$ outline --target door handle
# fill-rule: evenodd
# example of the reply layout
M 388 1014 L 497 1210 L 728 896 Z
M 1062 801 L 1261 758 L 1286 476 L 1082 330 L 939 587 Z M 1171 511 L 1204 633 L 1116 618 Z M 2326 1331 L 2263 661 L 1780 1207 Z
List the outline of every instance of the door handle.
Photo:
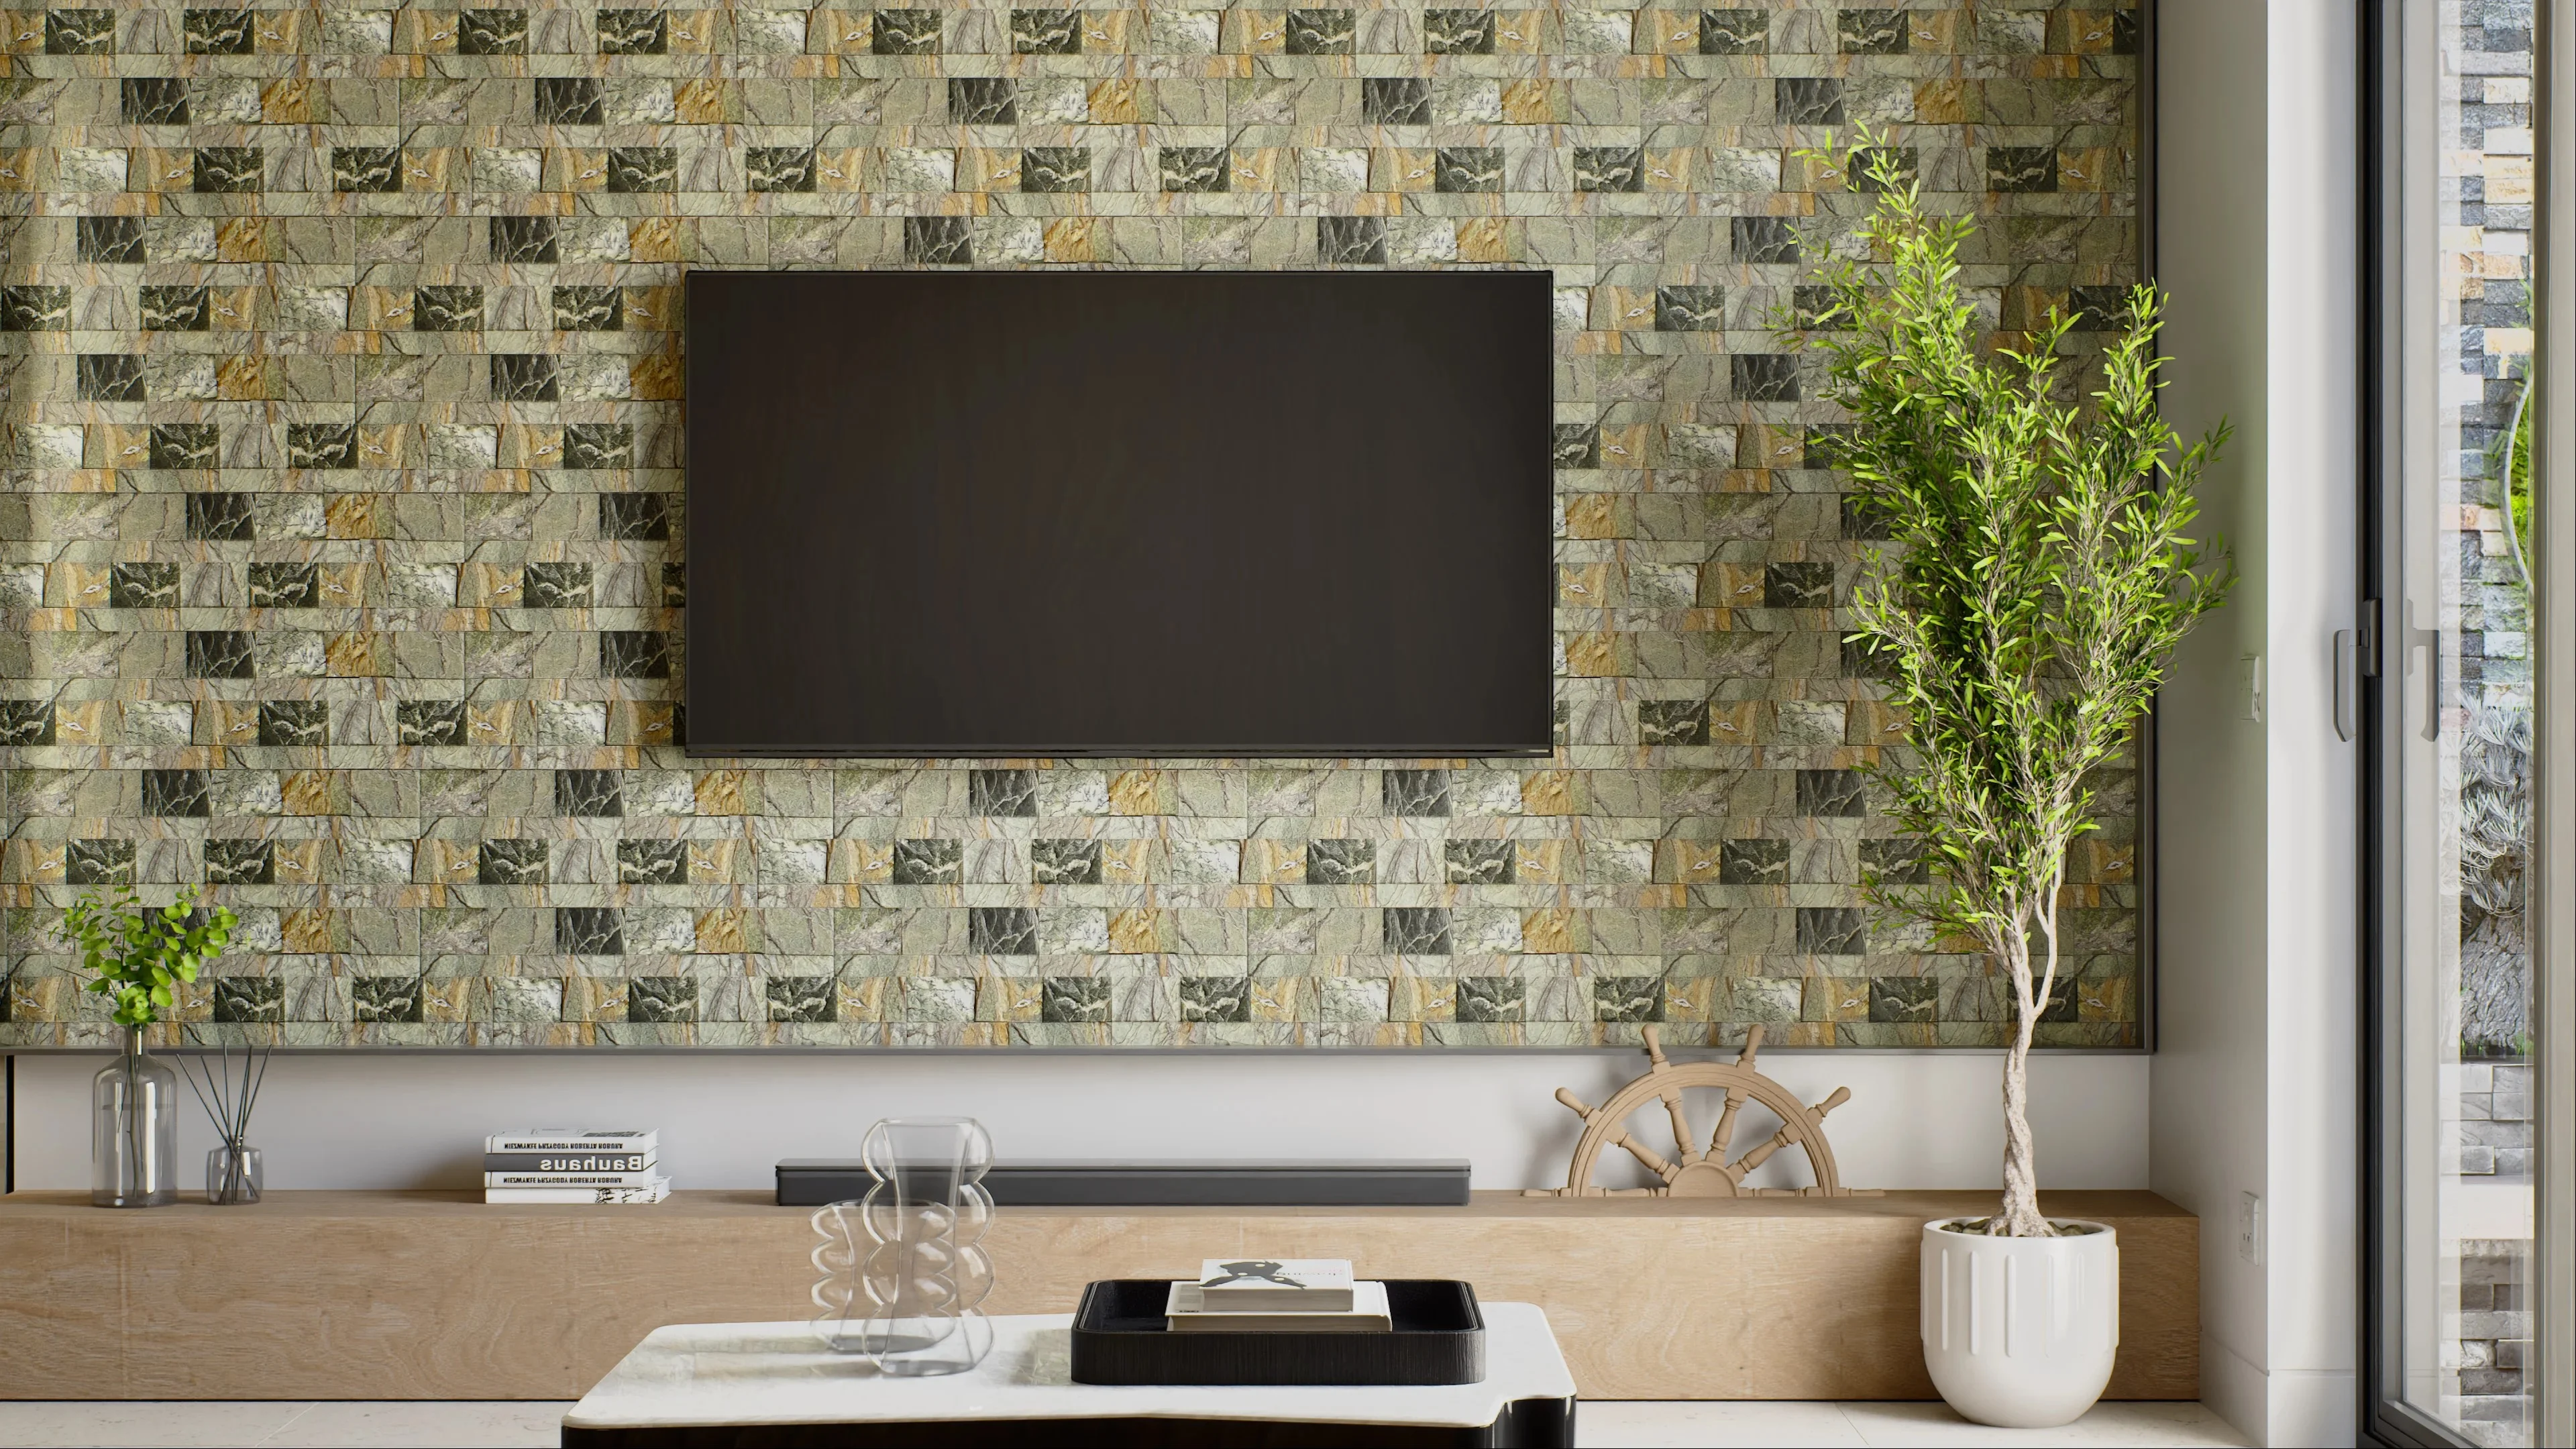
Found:
M 2338 738 L 2349 743 L 2358 735 L 2360 709 L 2360 679 L 2377 677 L 2380 672 L 2379 645 L 2379 600 L 2366 598 L 2361 604 L 2357 628 L 2334 631 L 2334 717 Z
M 2334 632 L 2334 722 L 2338 738 L 2348 743 L 2357 735 L 2357 658 L 2359 650 L 2355 630 L 2343 629 Z

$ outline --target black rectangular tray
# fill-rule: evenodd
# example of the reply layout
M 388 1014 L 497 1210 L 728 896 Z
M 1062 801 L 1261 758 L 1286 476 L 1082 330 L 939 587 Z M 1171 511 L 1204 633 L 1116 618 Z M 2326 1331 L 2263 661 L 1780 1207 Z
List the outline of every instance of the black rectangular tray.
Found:
M 1393 1328 L 1391 1332 L 1172 1333 L 1165 1324 L 1170 1280 L 1104 1280 L 1087 1284 L 1072 1325 L 1070 1377 L 1077 1382 L 1107 1385 L 1427 1385 L 1477 1383 L 1485 1378 L 1485 1326 L 1471 1285 L 1459 1280 L 1385 1279 Z

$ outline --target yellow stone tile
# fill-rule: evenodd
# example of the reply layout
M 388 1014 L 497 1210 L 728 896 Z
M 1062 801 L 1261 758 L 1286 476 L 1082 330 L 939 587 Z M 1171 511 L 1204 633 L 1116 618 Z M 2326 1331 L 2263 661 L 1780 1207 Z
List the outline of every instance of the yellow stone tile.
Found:
M 225 355 L 217 363 L 217 394 L 222 401 L 265 401 L 278 396 L 278 359 L 263 353 Z
M 1283 150 L 1275 147 L 1239 148 L 1230 150 L 1230 189 L 1237 192 L 1270 192 L 1278 190 Z
M 299 125 L 320 124 L 323 120 L 320 89 L 312 79 L 298 78 L 269 81 L 260 87 L 261 121 L 270 125 Z
M 1566 501 L 1566 530 L 1569 538 L 1581 540 L 1599 540 L 1625 536 L 1628 522 L 1623 501 L 1618 495 L 1604 493 L 1579 494 Z
M 1667 54 L 1697 54 L 1700 40 L 1700 12 L 1696 10 L 1645 9 L 1636 12 L 1633 21 L 1634 42 L 1639 50 Z
M 406 425 L 374 426 L 361 425 L 357 431 L 357 459 L 362 467 L 396 469 L 407 467 L 412 456 L 412 429 Z
M 675 54 L 711 53 L 718 39 L 719 10 L 701 9 L 670 11 L 666 27 L 668 52 Z
M 1117 954 L 1151 954 L 1171 950 L 1178 944 L 1168 915 L 1160 910 L 1140 907 L 1114 911 L 1108 916 L 1109 950 Z
M 325 642 L 326 673 L 332 678 L 388 678 L 392 672 L 392 650 L 390 636 L 372 631 L 354 631 L 333 634 Z
M 1600 608 L 1609 606 L 1608 583 L 1610 564 L 1597 561 L 1580 565 L 1559 565 L 1558 570 L 1558 598 L 1560 606 L 1571 608 Z
M 2059 150 L 2058 175 L 2060 191 L 2100 192 L 2110 189 L 2117 164 L 2117 154 L 2109 147 L 2066 148 Z
M 318 20 L 318 14 L 296 9 L 259 9 L 252 12 L 254 20 L 253 40 L 255 53 L 266 55 L 295 55 L 302 51 L 305 31 L 308 21 Z
M 1387 148 L 1372 153 L 1370 187 L 1372 191 L 1411 193 L 1432 191 L 1436 184 L 1436 150 L 1429 148 Z
M 1616 677 L 1624 673 L 1621 662 L 1626 651 L 1620 635 L 1607 631 L 1593 631 L 1569 636 L 1565 642 L 1566 669 L 1569 675 L 1577 677 Z
M 424 1022 L 461 1023 L 468 1019 L 468 1003 L 474 995 L 477 977 L 425 977 L 420 983 L 421 1014 Z
M 1089 122 L 1098 125 L 1117 125 L 1140 124 L 1143 118 L 1140 109 L 1141 83 L 1134 79 L 1105 79 L 1092 82 L 1086 92 Z
M 1531 55 L 1539 53 L 1544 41 L 1547 10 L 1500 10 L 1496 14 L 1495 47 L 1497 55 Z
M 1722 862 L 1722 843 L 1715 840 L 1690 840 L 1666 839 L 1657 843 L 1658 866 L 1656 871 L 1658 880 L 1695 884 L 1713 883 L 1718 880 Z
M 127 183 L 130 190 L 146 193 L 186 192 L 192 189 L 194 158 L 192 150 L 180 149 L 137 148 L 129 154 Z M 12 150 L 0 152 L 0 179 L 0 190 L 28 190 L 24 179 L 35 167 L 32 153 Z
M 289 909 L 279 914 L 285 952 L 299 954 L 323 954 L 332 951 L 331 913 L 323 908 Z
M 1302 883 L 1306 876 L 1306 851 L 1303 841 L 1265 840 L 1246 841 L 1243 857 L 1243 877 L 1250 882 L 1277 884 Z
M 503 745 L 523 743 L 522 732 L 530 714 L 525 701 L 506 700 L 470 705 L 467 710 L 466 729 L 468 743 L 478 745 Z
M 321 816 L 331 814 L 339 804 L 341 778 L 337 772 L 328 770 L 296 770 L 282 773 L 280 779 L 281 795 L 284 813 L 294 816 Z
M 1226 16 L 1230 33 L 1221 40 L 1229 49 L 1248 54 L 1282 54 L 1285 50 L 1285 12 L 1247 9 L 1227 10 Z
M 456 189 L 456 180 L 468 173 L 460 148 L 440 147 L 436 148 L 405 148 L 402 157 L 402 187 L 406 193 L 436 193 Z
M 1121 815 L 1149 815 L 1169 810 L 1173 797 L 1173 787 L 1167 772 L 1156 769 L 1130 769 L 1120 771 L 1112 777 L 1108 788 L 1112 812 Z
M 1503 263 L 1513 260 L 1508 241 L 1509 234 L 1505 220 L 1499 217 L 1461 219 L 1456 225 L 1456 248 L 1458 261 L 1477 263 Z
M 1575 952 L 1575 914 L 1571 908 L 1556 907 L 1522 912 L 1523 951 L 1528 955 L 1567 954 Z
M 1647 191 L 1678 192 L 1691 190 L 1696 153 L 1691 147 L 1659 150 L 1649 149 L 1645 154 L 1644 186 Z
M 230 217 L 219 223 L 217 230 L 217 246 L 218 260 L 229 263 L 269 262 L 276 260 L 273 219 L 256 217 Z
M 1043 226 L 1043 237 L 1046 260 L 1059 263 L 1091 263 L 1109 260 L 1105 237 L 1097 219 L 1089 217 L 1064 217 L 1049 219 Z
M 1016 147 L 1004 148 L 960 148 L 958 181 L 962 188 L 981 191 L 1015 192 L 1019 189 L 1021 150 Z
M 809 46 L 822 54 L 863 55 L 872 52 L 871 10 L 826 8 L 812 12 L 808 22 Z
M 628 246 L 630 255 L 635 262 L 669 263 L 684 261 L 680 233 L 680 221 L 671 217 L 648 217 L 631 220 L 628 224 Z
M 1975 103 L 1983 95 L 1977 83 L 1954 78 L 1940 78 L 1917 81 L 1914 88 L 1915 120 L 1918 125 L 1969 124 L 1979 119 Z
M 863 189 L 867 151 L 863 148 L 823 148 L 816 151 L 816 187 L 819 192 L 854 192 Z
M 524 575 L 522 567 L 515 563 L 492 564 L 476 562 L 461 565 L 459 569 L 458 602 L 466 607 L 518 607 L 521 603 L 521 591 Z
M 673 401 L 681 396 L 684 372 L 680 358 L 674 352 L 660 352 L 635 358 L 629 365 L 629 390 L 633 399 L 647 401 Z
M 1150 876 L 1150 864 L 1153 842 L 1139 839 L 1102 841 L 1102 879 L 1105 884 L 1134 884 L 1146 882 Z
M 738 908 L 726 907 L 696 911 L 694 918 L 695 950 L 702 954 L 737 954 L 750 949 L 747 943 L 745 912 Z
M 720 769 L 696 772 L 692 783 L 697 814 L 704 816 L 732 816 L 746 813 L 747 780 L 745 771 L 738 769 Z
M 196 710 L 196 723 L 205 733 L 204 743 L 229 747 L 253 746 L 257 740 L 258 706 L 256 701 L 222 700 L 202 702 Z
M 1577 791 L 1573 772 L 1559 769 L 1528 772 L 1521 779 L 1522 812 L 1529 815 L 1569 815 L 1577 813 L 1576 797 Z
M 720 80 L 703 78 L 683 81 L 674 90 L 675 109 L 680 123 L 693 125 L 718 124 L 727 122 L 728 83 Z

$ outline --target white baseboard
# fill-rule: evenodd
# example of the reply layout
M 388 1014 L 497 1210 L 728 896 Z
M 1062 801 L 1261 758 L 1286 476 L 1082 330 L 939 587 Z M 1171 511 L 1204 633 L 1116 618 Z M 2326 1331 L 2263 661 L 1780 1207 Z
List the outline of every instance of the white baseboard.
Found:
M 2348 1371 L 2266 1371 L 2204 1331 L 2201 1347 L 2201 1387 L 2203 1404 L 2256 1443 L 2271 1449 L 2349 1449 L 2358 1442 L 2357 1379 Z

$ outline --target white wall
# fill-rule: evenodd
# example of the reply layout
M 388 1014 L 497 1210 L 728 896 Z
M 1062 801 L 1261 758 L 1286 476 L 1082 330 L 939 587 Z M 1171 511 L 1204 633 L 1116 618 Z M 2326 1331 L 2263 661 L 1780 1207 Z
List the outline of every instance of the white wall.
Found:
M 1467 1157 L 1482 1188 L 1561 1184 L 1578 1123 L 1551 1095 L 1561 1085 L 1593 1101 L 1644 1065 L 1642 1055 L 886 1054 L 280 1055 L 271 1068 L 252 1127 L 272 1185 L 281 1188 L 464 1187 L 478 1182 L 480 1138 L 490 1131 L 533 1125 L 657 1126 L 678 1185 L 695 1188 L 767 1188 L 780 1157 L 854 1155 L 865 1127 L 878 1116 L 961 1112 L 984 1120 L 1004 1158 Z M 1993 1054 L 1763 1054 L 1761 1067 L 1812 1101 L 1845 1084 L 1854 1095 L 1827 1123 L 1844 1179 L 1856 1186 L 1987 1188 L 2000 1185 L 1999 1057 Z M 2061 1188 L 2137 1188 L 2147 1180 L 2147 1059 L 2107 1055 L 2044 1057 L 2033 1063 L 2042 1180 Z M 19 1056 L 11 1117 L 20 1189 L 79 1189 L 88 1183 L 88 1081 L 105 1056 Z M 212 1144 L 193 1102 L 183 1120 L 183 1161 Z
M 2233 602 L 2185 646 L 2162 702 L 2159 792 L 2160 1053 L 2152 1068 L 2150 1185 L 2202 1217 L 2203 1396 L 2240 1428 L 2267 1444 L 2352 1444 L 2357 1429 L 2356 756 L 2332 731 L 2332 632 L 2353 623 L 2356 497 L 2355 23 L 2349 7 L 2322 0 L 2165 0 L 2159 9 L 2158 244 L 2160 278 L 2176 295 L 2166 346 L 2175 360 L 2166 408 L 2178 427 L 2194 432 L 2226 413 L 2240 429 L 2228 462 L 2209 479 L 2210 526 L 2231 538 L 2244 579 Z M 2266 1224 L 2258 1263 L 2239 1255 L 2235 1218 L 2245 1192 L 2261 1196 Z M 2242 718 L 2242 658 L 2262 657 L 2262 719 Z

